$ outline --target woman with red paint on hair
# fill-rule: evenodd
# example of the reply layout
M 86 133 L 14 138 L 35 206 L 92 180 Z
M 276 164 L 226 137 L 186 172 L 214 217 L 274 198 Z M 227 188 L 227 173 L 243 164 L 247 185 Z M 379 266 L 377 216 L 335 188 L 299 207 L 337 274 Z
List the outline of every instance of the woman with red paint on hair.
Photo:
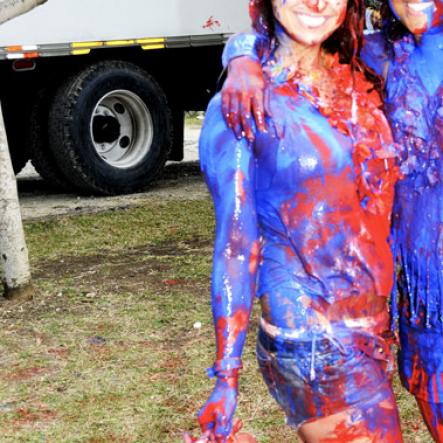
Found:
M 271 394 L 286 414 L 287 422 L 305 442 L 402 442 L 398 414 L 389 378 L 391 362 L 390 344 L 385 335 L 389 328 L 387 301 L 393 282 L 393 259 L 388 242 L 394 185 L 397 179 L 396 153 L 389 127 L 381 110 L 381 100 L 375 84 L 377 78 L 358 58 L 363 32 L 364 10 L 360 0 L 255 0 L 250 3 L 254 27 L 266 33 L 273 43 L 263 62 L 269 100 L 273 113 L 266 125 L 279 128 L 280 138 L 269 132 L 255 132 L 253 144 L 236 138 L 225 122 L 219 94 L 210 102 L 200 141 L 201 166 L 214 201 L 217 222 L 212 281 L 212 299 L 217 351 L 214 365 L 208 372 L 217 379 L 213 392 L 198 416 L 203 433 L 200 442 L 233 442 L 233 418 L 237 404 L 239 371 L 243 368 L 241 358 L 254 297 L 259 297 L 262 313 L 257 342 L 257 357 L 262 374 Z

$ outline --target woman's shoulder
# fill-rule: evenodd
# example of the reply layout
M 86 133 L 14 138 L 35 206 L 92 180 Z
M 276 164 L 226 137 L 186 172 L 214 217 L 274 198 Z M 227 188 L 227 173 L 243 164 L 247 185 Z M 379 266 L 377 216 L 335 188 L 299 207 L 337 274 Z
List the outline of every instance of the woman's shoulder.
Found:
M 219 161 L 228 162 L 235 157 L 235 153 L 241 151 L 250 150 L 250 146 L 244 137 L 238 140 L 233 130 L 228 125 L 222 112 L 222 98 L 219 92 L 210 101 L 206 113 L 200 137 L 199 143 L 200 161 L 202 166 L 212 164 L 214 167 Z

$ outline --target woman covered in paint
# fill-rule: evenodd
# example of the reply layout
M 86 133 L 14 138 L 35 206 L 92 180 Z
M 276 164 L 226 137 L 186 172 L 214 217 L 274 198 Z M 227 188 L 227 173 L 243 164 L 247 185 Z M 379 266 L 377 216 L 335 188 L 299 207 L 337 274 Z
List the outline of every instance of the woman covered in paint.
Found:
M 386 107 L 396 141 L 404 145 L 406 149 L 402 167 L 405 177 L 397 186 L 393 220 L 396 250 L 402 270 L 399 276 L 400 302 L 400 333 L 401 349 L 399 355 L 400 374 L 404 385 L 416 398 L 429 429 L 436 442 L 443 442 L 443 0 L 409 3 L 402 0 L 393 0 L 391 4 L 396 16 L 410 30 L 393 44 L 393 51 L 386 65 L 387 79 Z
M 368 36 L 362 51 L 362 59 L 377 72 L 386 76 L 386 108 L 396 141 L 405 147 L 402 170 L 405 178 L 397 186 L 393 228 L 396 253 L 402 266 L 399 282 L 401 296 L 400 325 L 401 350 L 399 354 L 400 374 L 404 385 L 416 398 L 429 429 L 436 441 L 443 442 L 443 254 L 442 250 L 443 212 L 442 150 L 443 146 L 443 1 L 392 0 L 385 8 L 385 32 Z M 264 80 L 257 59 L 257 53 L 262 54 L 269 45 L 267 34 L 263 33 L 237 35 L 228 45 L 225 52 L 225 61 L 232 60 L 232 69 L 224 91 L 224 111 L 239 137 L 243 128 L 252 140 L 250 110 L 252 106 L 258 126 L 264 131 L 263 110 L 263 96 Z M 396 296 L 393 296 L 393 321 L 397 318 Z
M 238 374 L 242 366 L 241 358 L 254 297 L 261 299 L 262 315 L 257 343 L 257 357 L 262 374 L 270 392 L 285 412 L 288 422 L 305 442 L 401 442 L 398 414 L 388 375 L 390 363 L 390 345 L 384 334 L 390 328 L 386 305 L 393 283 L 393 260 L 388 242 L 394 185 L 397 177 L 391 132 L 381 110 L 380 96 L 370 78 L 374 77 L 357 56 L 362 39 L 364 10 L 360 0 L 327 0 L 322 10 L 304 0 L 258 0 L 251 7 L 254 25 L 267 34 L 274 44 L 263 62 L 269 100 L 273 109 L 279 109 L 268 122 L 282 129 L 281 139 L 264 132 L 255 132 L 255 142 L 236 138 L 224 120 L 220 96 L 214 97 L 208 109 L 200 143 L 201 165 L 214 201 L 217 222 L 213 272 L 212 298 L 217 350 L 215 363 L 210 372 L 216 379 L 215 389 L 198 415 L 205 441 L 229 442 L 238 393 Z

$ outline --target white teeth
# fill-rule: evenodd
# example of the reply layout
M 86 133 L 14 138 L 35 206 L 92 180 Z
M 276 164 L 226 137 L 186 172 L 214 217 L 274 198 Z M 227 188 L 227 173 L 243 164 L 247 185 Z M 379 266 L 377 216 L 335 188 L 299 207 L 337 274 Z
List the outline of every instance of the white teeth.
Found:
M 407 7 L 413 11 L 416 12 L 421 12 L 430 7 L 435 3 L 431 2 L 425 2 L 423 3 L 408 3 Z
M 315 16 L 304 14 L 298 14 L 298 17 L 303 24 L 308 27 L 317 27 L 321 26 L 326 22 L 326 18 L 321 16 Z

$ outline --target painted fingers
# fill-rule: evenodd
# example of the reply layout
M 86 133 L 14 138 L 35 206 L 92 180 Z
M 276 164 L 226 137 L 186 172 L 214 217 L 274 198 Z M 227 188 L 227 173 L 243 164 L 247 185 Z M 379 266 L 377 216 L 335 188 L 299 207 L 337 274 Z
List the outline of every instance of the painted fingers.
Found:
M 217 443 L 221 442 L 232 443 L 240 443 L 246 434 L 242 434 L 238 435 L 238 432 L 242 429 L 243 425 L 241 419 L 236 419 L 233 424 L 231 434 L 227 437 L 221 435 L 217 436 L 215 432 L 207 431 L 203 433 L 200 437 L 196 438 L 187 433 L 183 434 L 183 439 L 184 443 Z M 240 438 L 240 440 L 237 439 Z
M 222 111 L 228 125 L 239 139 L 245 136 L 249 141 L 253 141 L 255 137 L 254 130 L 254 122 L 259 132 L 264 132 L 266 130 L 265 125 L 265 106 L 264 99 L 265 81 L 260 63 L 247 57 L 240 57 L 233 59 L 230 63 L 228 76 L 222 91 Z

